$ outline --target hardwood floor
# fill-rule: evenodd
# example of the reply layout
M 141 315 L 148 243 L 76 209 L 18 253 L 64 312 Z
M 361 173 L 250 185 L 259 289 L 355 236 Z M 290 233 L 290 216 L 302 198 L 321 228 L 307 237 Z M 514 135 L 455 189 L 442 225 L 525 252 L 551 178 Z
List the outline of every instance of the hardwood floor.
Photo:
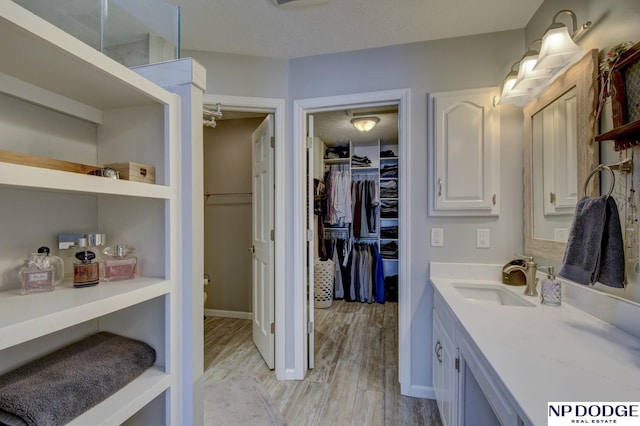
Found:
M 290 426 L 307 425 L 331 426 L 352 425 L 431 425 L 440 426 L 441 422 L 435 401 L 401 396 L 397 376 L 397 303 L 374 304 L 349 303 L 335 300 L 329 309 L 315 309 L 315 368 L 309 371 L 303 381 L 276 381 L 274 372 L 269 370 L 251 340 L 251 320 L 210 317 L 205 320 L 205 382 L 216 381 L 235 376 L 254 375 L 259 378 Z

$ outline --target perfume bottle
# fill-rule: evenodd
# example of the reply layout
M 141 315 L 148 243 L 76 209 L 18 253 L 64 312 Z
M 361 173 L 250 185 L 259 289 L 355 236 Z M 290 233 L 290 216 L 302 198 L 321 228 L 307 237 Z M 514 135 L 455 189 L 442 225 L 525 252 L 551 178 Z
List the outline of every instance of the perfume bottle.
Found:
M 112 247 L 106 247 L 103 251 L 104 270 L 101 279 L 105 281 L 112 281 L 132 279 L 136 277 L 137 257 L 133 256 L 134 248 L 126 245 L 119 244 Z
M 102 252 L 107 243 L 107 239 L 106 234 L 96 233 L 86 234 L 85 236 L 88 250 L 93 252 L 95 256 L 93 262 L 99 264 L 100 276 L 100 281 L 102 278 L 102 274 L 104 270 L 104 261 Z
M 63 261 L 59 257 L 53 256 L 49 256 L 50 251 L 48 247 L 43 246 L 38 249 L 37 253 L 32 253 L 25 266 L 19 270 L 18 275 L 21 282 L 21 294 L 30 294 L 50 291 L 54 290 L 55 285 L 59 284 L 63 280 L 64 270 Z
M 82 238 L 79 242 L 81 250 L 76 253 L 75 256 L 77 260 L 74 264 L 73 279 L 74 287 L 78 288 L 94 286 L 99 283 L 99 264 L 93 261 L 96 257 L 94 252 L 90 251 L 87 246 L 86 239 Z
M 58 256 L 63 260 L 64 268 L 64 277 L 65 279 L 73 277 L 73 265 L 75 261 L 75 254 L 77 250 L 77 246 L 79 239 L 84 237 L 85 234 L 75 233 L 58 234 Z

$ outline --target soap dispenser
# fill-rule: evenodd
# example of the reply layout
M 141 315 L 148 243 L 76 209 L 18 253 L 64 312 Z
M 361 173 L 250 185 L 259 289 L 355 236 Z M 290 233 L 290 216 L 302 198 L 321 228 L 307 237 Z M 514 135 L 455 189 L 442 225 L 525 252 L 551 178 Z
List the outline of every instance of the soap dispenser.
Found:
M 541 303 L 547 305 L 553 306 L 557 306 L 561 305 L 561 282 L 557 279 L 555 275 L 553 266 L 547 267 L 548 271 L 547 277 L 541 280 Z

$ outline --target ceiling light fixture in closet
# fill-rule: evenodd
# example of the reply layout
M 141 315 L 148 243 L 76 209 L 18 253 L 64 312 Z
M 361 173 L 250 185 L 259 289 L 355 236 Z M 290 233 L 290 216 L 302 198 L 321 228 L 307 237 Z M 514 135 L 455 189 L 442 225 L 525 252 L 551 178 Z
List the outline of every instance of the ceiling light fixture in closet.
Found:
M 362 132 L 367 132 L 374 128 L 377 124 L 380 121 L 378 117 L 357 117 L 359 118 L 354 118 L 350 121 L 356 129 Z

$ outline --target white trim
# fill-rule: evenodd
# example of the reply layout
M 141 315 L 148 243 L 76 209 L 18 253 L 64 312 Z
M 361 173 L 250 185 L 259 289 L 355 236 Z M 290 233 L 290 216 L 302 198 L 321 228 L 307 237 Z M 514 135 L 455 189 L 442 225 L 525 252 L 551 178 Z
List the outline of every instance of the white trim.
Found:
M 219 317 L 241 319 L 252 320 L 253 316 L 253 312 L 232 311 L 212 309 L 204 309 L 205 316 Z
M 411 386 L 411 304 L 409 287 L 411 282 L 409 263 L 411 256 L 410 234 L 408 230 L 410 215 L 410 151 L 409 137 L 410 123 L 410 89 L 392 90 L 307 99 L 293 100 L 293 201 L 294 205 L 293 232 L 293 253 L 305 253 L 305 222 L 306 208 L 303 170 L 305 147 L 306 114 L 316 112 L 363 106 L 397 104 L 399 115 L 399 142 L 400 220 L 400 250 L 401 254 L 399 262 L 398 347 L 399 379 L 401 390 L 404 395 L 423 392 Z M 297 379 L 301 379 L 305 376 L 306 354 L 306 331 L 303 326 L 306 322 L 306 295 L 303 258 L 297 258 L 293 266 L 293 282 L 299 284 L 294 286 L 293 294 L 294 350 L 294 374 Z
M 287 306 L 285 306 L 285 229 L 286 225 L 285 216 L 286 210 L 285 189 L 286 185 L 285 176 L 286 169 L 285 108 L 285 100 L 278 98 L 264 98 L 207 94 L 203 96 L 203 105 L 211 105 L 220 102 L 225 109 L 232 110 L 265 112 L 274 114 L 274 131 L 276 144 L 275 155 L 275 285 L 275 371 L 277 380 L 287 380 L 291 379 L 289 370 L 285 369 L 286 341 L 290 336 L 286 336 L 285 317 Z
M 409 396 L 417 398 L 436 400 L 435 389 L 430 386 L 414 385 L 410 386 Z

